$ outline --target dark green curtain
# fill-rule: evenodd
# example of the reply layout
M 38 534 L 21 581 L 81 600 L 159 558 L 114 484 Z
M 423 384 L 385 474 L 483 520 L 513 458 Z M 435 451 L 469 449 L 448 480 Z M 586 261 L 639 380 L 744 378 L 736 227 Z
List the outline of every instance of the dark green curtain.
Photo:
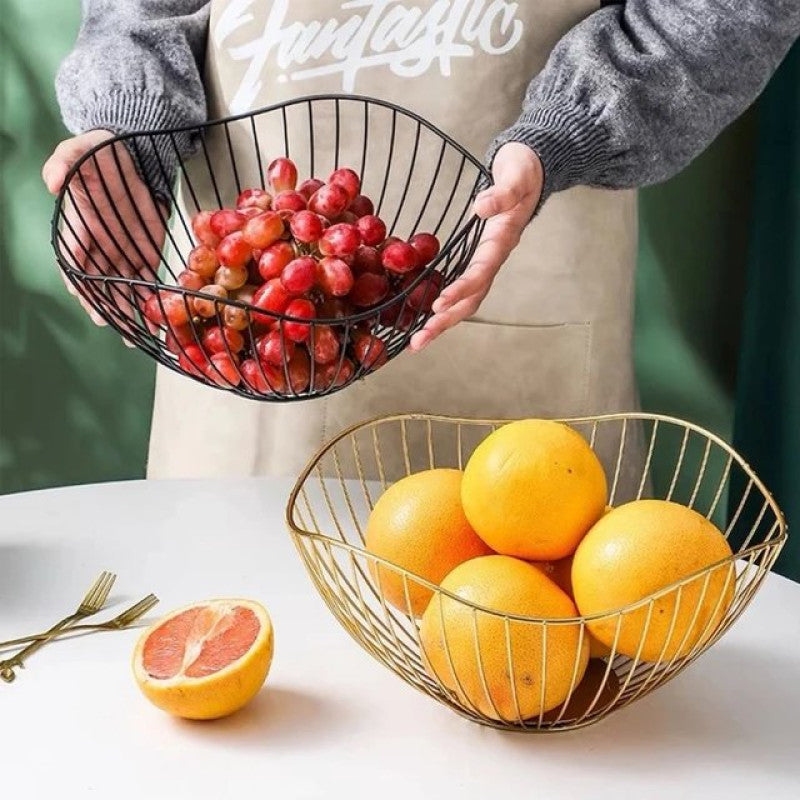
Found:
M 777 498 L 790 525 L 800 525 L 800 45 L 796 44 L 760 101 L 758 119 L 759 132 L 756 160 L 755 200 L 751 228 L 741 355 L 737 386 L 734 443 Z M 800 580 L 800 532 L 795 530 L 777 563 L 777 571 Z

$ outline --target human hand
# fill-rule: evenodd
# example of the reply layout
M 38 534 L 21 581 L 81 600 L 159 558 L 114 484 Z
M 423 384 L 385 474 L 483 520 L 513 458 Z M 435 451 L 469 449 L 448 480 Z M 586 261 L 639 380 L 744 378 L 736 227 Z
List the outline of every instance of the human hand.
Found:
M 155 280 L 165 236 L 166 209 L 157 205 L 148 189 L 139 177 L 129 150 L 119 142 L 110 147 L 103 148 L 83 164 L 70 181 L 68 200 L 65 204 L 62 228 L 62 243 L 71 266 L 85 274 Z M 151 292 L 148 288 L 112 281 L 86 281 L 80 290 L 62 273 L 67 290 L 76 297 L 96 325 L 106 325 L 104 318 L 88 303 L 89 293 L 94 302 L 106 308 L 122 327 L 136 334 L 136 325 L 125 322 L 136 320 L 133 305 L 141 309 Z M 60 142 L 43 167 L 42 176 L 49 191 L 55 195 L 61 190 L 69 170 L 86 152 L 115 135 L 107 130 L 93 130 Z
M 517 245 L 538 204 L 543 186 L 544 172 L 539 156 L 525 144 L 509 143 L 498 151 L 493 164 L 494 185 L 477 196 L 474 206 L 475 214 L 482 219 L 488 220 L 472 261 L 462 276 L 442 292 L 433 305 L 434 314 L 428 321 L 424 328 L 413 336 L 410 343 L 411 350 L 419 352 L 444 332 L 475 313 L 488 293 L 499 270 Z

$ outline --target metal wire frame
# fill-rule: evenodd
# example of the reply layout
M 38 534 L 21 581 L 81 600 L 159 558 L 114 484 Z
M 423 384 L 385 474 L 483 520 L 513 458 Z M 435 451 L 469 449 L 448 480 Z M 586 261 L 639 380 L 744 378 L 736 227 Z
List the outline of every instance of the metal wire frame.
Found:
M 463 467 L 475 446 L 506 420 L 474 420 L 413 414 L 398 415 L 366 422 L 343 431 L 311 460 L 293 488 L 287 507 L 287 524 L 301 559 L 325 604 L 355 641 L 407 683 L 468 719 L 495 728 L 537 733 L 571 730 L 594 724 L 652 692 L 683 670 L 721 637 L 744 611 L 779 555 L 787 537 L 785 521 L 775 501 L 747 463 L 719 437 L 691 423 L 662 415 L 638 413 L 565 420 L 602 451 L 611 478 L 611 505 L 642 498 L 653 480 L 654 456 L 675 466 L 657 482 L 668 487 L 660 496 L 685 504 L 717 523 L 728 539 L 742 542 L 731 556 L 625 607 L 606 614 L 563 619 L 541 619 L 500 613 L 463 600 L 400 567 L 366 551 L 363 533 L 371 508 L 390 483 L 421 468 Z M 569 691 L 561 707 L 531 716 L 522 713 L 518 696 L 526 689 L 517 674 L 533 674 L 544 699 L 548 668 L 552 668 L 548 642 L 559 638 L 558 631 L 570 631 L 578 638 Z M 424 588 L 434 593 L 428 610 L 438 608 L 447 669 L 432 669 L 420 632 L 420 621 L 387 602 L 377 576 L 394 576 L 402 582 L 406 608 L 411 608 L 411 588 Z M 580 655 L 592 623 L 611 622 L 616 631 L 609 655 L 591 669 L 591 684 L 580 688 Z M 641 655 L 657 602 L 667 599 L 675 603 L 659 658 L 646 662 Z M 455 634 L 443 620 L 446 606 L 468 612 L 472 616 L 474 659 L 452 649 Z M 637 653 L 622 655 L 618 648 L 622 626 L 645 615 Z M 500 647 L 507 657 L 505 677 L 483 666 L 488 649 Z M 689 603 L 689 623 L 679 642 L 675 631 L 682 600 Z M 624 477 L 627 455 L 639 449 L 645 454 Z M 726 522 L 721 499 L 737 485 L 743 486 L 737 497 L 728 497 L 729 518 Z M 524 639 L 535 642 L 526 649 L 514 645 Z M 492 627 L 499 642 L 481 634 Z M 644 449 L 632 446 L 636 438 L 645 443 Z
M 430 301 L 438 290 L 430 275 L 438 272 L 443 288 L 461 275 L 472 258 L 485 224 L 471 214 L 471 202 L 479 188 L 490 183 L 490 176 L 478 160 L 445 133 L 410 110 L 375 98 L 330 94 L 302 98 L 196 126 L 120 135 L 90 150 L 70 170 L 55 205 L 51 235 L 57 262 L 69 281 L 113 329 L 157 361 L 196 380 L 251 399 L 279 402 L 329 395 L 370 373 L 371 349 L 347 380 L 344 362 L 356 331 L 367 331 L 383 343 L 388 360 L 398 355 L 428 319 Z M 187 373 L 178 363 L 188 344 L 200 345 L 201 326 L 192 324 L 193 340 L 168 350 L 165 342 L 168 326 L 155 327 L 144 318 L 144 304 L 155 292 L 162 313 L 171 294 L 181 297 L 191 318 L 190 298 L 211 296 L 177 286 L 177 273 L 186 268 L 192 241 L 190 219 L 195 212 L 232 206 L 242 188 L 265 188 L 265 165 L 280 154 L 295 159 L 303 176 L 324 175 L 341 166 L 357 167 L 364 179 L 364 191 L 377 199 L 375 212 L 385 219 L 390 233 L 408 237 L 424 229 L 442 239 L 441 253 L 411 285 L 393 290 L 390 297 L 378 305 L 341 319 L 318 319 L 310 323 L 310 351 L 322 324 L 335 329 L 343 345 L 335 372 L 323 386 L 313 358 L 308 389 L 292 387 L 287 363 L 280 381 L 260 370 L 264 392 L 242 380 L 234 386 L 210 361 Z M 143 164 L 150 166 L 150 196 L 146 200 L 134 193 L 120 157 L 122 144 Z M 208 322 L 222 325 L 226 306 L 248 311 L 247 350 L 266 326 L 255 323 L 251 303 L 211 297 L 216 314 Z M 282 322 L 308 322 L 258 310 L 259 320 L 269 317 L 284 337 Z M 197 142 L 197 155 L 186 163 L 178 145 L 189 138 Z M 409 304 L 409 295 L 422 283 L 426 293 L 420 309 Z M 225 354 L 233 356 L 226 341 Z

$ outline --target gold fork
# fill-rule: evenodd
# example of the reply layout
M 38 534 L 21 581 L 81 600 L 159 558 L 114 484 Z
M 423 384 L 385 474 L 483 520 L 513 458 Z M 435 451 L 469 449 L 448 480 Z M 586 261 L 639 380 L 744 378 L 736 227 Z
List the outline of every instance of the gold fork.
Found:
M 129 608 L 124 610 L 115 617 L 102 623 L 73 625 L 59 632 L 54 635 L 48 632 L 38 634 L 0 642 L 0 650 L 17 645 L 49 638 L 56 638 L 77 632 L 116 630 L 126 628 L 145 614 L 160 601 L 155 594 L 149 594 Z
M 24 666 L 24 662 L 27 657 L 41 648 L 64 628 L 79 620 L 97 613 L 101 610 L 105 603 L 117 576 L 104 570 L 89 589 L 75 612 L 61 620 L 44 634 L 44 638 L 34 641 L 10 658 L 0 661 L 0 678 L 7 683 L 14 681 L 16 677 L 15 668 Z

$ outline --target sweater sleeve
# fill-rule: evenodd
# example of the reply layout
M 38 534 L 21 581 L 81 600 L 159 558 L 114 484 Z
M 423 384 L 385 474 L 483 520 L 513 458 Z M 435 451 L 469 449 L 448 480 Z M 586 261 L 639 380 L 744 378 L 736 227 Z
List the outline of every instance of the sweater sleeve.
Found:
M 509 142 L 523 142 L 539 154 L 545 170 L 544 201 L 550 193 L 581 184 L 611 188 L 635 187 L 660 182 L 679 172 L 756 99 L 800 32 L 800 2 L 794 0 L 630 0 L 624 5 L 607 6 L 591 15 L 560 40 L 543 71 L 530 84 L 518 122 L 498 136 L 489 150 L 489 164 L 500 147 Z
M 74 134 L 101 127 L 118 134 L 203 123 L 207 115 L 205 94 L 201 74 L 209 17 L 209 0 L 83 0 L 81 25 L 75 47 L 61 65 L 56 78 L 56 91 L 65 125 Z M 134 152 L 140 170 L 159 193 L 165 194 L 165 179 L 172 180 L 177 162 L 173 146 L 154 138 L 152 147 L 143 147 Z M 174 139 L 182 157 L 194 151 L 192 137 L 182 133 Z

